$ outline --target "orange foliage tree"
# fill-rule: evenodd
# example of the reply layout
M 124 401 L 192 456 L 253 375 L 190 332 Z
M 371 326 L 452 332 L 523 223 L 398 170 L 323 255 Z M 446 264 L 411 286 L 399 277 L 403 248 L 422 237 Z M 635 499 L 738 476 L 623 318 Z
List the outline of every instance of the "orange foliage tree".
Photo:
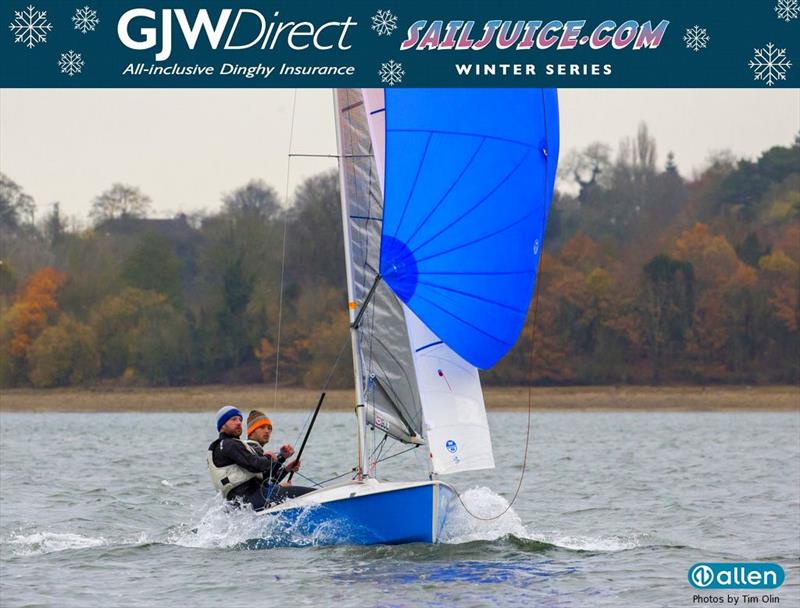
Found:
M 3 384 L 12 384 L 19 381 L 26 376 L 25 371 L 28 353 L 33 342 L 56 316 L 58 311 L 57 295 L 66 278 L 64 274 L 51 267 L 46 267 L 33 274 L 19 291 L 13 304 L 0 321 L 0 351 L 2 351 L 2 358 L 6 360 L 1 373 Z

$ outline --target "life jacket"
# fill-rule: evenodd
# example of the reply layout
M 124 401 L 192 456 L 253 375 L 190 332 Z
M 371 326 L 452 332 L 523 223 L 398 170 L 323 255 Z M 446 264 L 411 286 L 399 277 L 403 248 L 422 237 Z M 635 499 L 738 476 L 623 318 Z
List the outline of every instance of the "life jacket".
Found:
M 207 463 L 210 476 L 215 489 L 221 492 L 226 499 L 231 490 L 255 478 L 255 479 L 263 480 L 263 474 L 251 472 L 237 464 L 233 463 L 229 465 L 221 467 L 216 466 L 213 461 L 213 449 L 219 440 L 216 440 L 210 447 L 207 454 Z M 230 441 L 241 441 L 249 451 L 255 455 L 260 455 L 246 441 L 231 438 Z
M 263 455 L 263 446 L 259 443 L 257 441 L 248 439 L 245 442 L 248 446 L 255 454 L 259 455 Z

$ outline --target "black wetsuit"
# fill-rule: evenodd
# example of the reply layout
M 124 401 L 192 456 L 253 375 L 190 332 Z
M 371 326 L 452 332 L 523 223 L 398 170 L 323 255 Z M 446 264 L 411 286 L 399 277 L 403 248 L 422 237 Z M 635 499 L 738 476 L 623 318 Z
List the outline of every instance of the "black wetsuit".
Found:
M 218 467 L 223 467 L 235 464 L 251 472 L 263 474 L 265 478 L 280 474 L 281 463 L 267 456 L 253 454 L 238 438 L 220 432 L 219 437 L 209 447 L 214 465 Z M 227 500 L 232 501 L 239 499 L 252 505 L 255 510 L 259 510 L 288 498 L 292 498 L 313 490 L 309 488 L 282 488 L 276 484 L 272 485 L 259 479 L 253 478 L 229 491 L 227 495 Z

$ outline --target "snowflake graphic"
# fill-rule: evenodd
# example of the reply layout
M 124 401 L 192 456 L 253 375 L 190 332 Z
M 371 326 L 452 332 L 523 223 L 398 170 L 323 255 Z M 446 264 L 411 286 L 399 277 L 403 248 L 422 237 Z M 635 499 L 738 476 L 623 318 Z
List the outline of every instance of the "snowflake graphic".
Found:
M 385 35 L 390 36 L 397 28 L 397 17 L 389 10 L 378 10 L 376 14 L 372 18 L 372 24 L 371 28 L 377 32 L 379 36 Z
M 686 48 L 692 49 L 696 52 L 703 48 L 706 48 L 710 38 L 705 28 L 702 28 L 696 25 L 694 27 L 687 29 L 683 39 L 686 44 Z
M 71 77 L 76 74 L 80 74 L 84 65 L 84 61 L 81 56 L 82 55 L 71 50 L 66 53 L 61 54 L 58 64 L 62 73 L 70 76 Z
M 791 19 L 797 19 L 800 12 L 800 7 L 798 7 L 798 0 L 778 0 L 774 9 L 778 18 L 788 23 Z
M 14 11 L 14 21 L 10 23 L 9 28 L 15 36 L 14 43 L 23 42 L 29 48 L 33 48 L 37 43 L 47 43 L 47 34 L 52 30 L 52 26 L 47 20 L 47 12 L 37 10 L 33 5 L 29 5 L 24 11 Z
M 401 82 L 406 72 L 402 68 L 402 64 L 391 60 L 381 64 L 381 67 L 378 73 L 383 83 L 393 86 Z
M 754 72 L 754 80 L 760 80 L 766 82 L 767 86 L 772 86 L 776 80 L 785 80 L 787 70 L 791 68 L 791 61 L 786 58 L 786 49 L 779 49 L 775 47 L 773 43 L 768 43 L 767 46 L 759 49 L 754 49 L 754 57 L 749 61 L 749 66 Z
M 79 31 L 84 34 L 90 31 L 95 31 L 95 28 L 100 21 L 97 15 L 96 11 L 85 5 L 83 8 L 77 8 L 72 19 L 74 23 L 74 29 Z

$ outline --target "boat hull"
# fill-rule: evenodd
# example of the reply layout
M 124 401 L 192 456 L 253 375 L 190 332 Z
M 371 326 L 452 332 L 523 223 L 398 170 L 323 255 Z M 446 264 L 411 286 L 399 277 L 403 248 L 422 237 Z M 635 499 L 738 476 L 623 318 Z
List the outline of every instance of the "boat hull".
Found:
M 291 530 L 291 537 L 296 541 L 304 539 L 315 544 L 351 544 L 366 545 L 377 544 L 434 543 L 439 539 L 448 516 L 455 503 L 456 493 L 448 484 L 438 481 L 415 483 L 382 482 L 368 480 L 363 482 L 353 482 L 316 491 L 281 504 L 262 513 L 278 520 L 271 523 L 283 530 Z

